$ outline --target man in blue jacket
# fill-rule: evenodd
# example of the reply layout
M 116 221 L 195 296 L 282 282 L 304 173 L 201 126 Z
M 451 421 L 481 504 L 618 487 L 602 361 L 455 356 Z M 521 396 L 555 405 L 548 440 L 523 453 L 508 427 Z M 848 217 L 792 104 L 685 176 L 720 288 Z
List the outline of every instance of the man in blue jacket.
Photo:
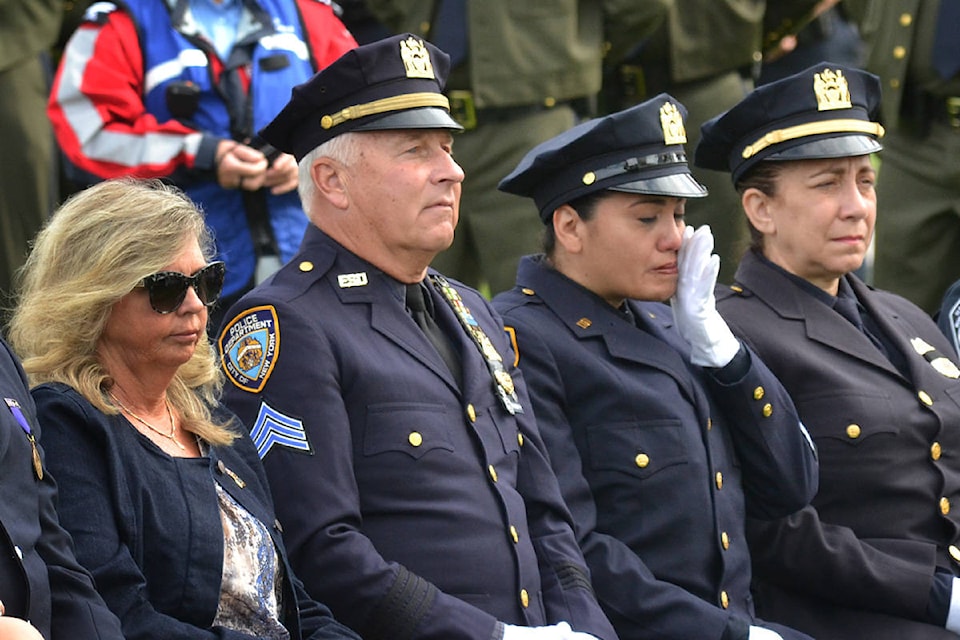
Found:
M 294 568 L 309 590 L 366 639 L 554 640 L 616 637 L 598 604 L 555 477 L 547 459 L 523 380 L 511 364 L 513 357 L 499 317 L 479 293 L 427 268 L 432 258 L 453 241 L 463 172 L 452 156 L 453 132 L 458 130 L 442 88 L 450 65 L 446 53 L 407 33 L 366 45 L 347 53 L 294 92 L 290 102 L 262 134 L 272 145 L 295 156 L 300 164 L 300 193 L 311 221 L 299 253 L 273 277 L 228 310 L 218 342 L 228 383 L 224 400 L 249 427 L 263 459 Z

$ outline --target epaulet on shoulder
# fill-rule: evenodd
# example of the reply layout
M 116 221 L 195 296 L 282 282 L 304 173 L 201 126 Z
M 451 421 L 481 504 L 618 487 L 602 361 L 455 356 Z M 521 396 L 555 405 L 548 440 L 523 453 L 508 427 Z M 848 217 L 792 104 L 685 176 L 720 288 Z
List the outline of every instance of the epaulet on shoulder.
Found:
M 95 2 L 88 7 L 85 12 L 82 21 L 95 23 L 101 25 L 105 23 L 110 13 L 117 11 L 119 7 L 114 2 L 101 1 L 103 2 Z

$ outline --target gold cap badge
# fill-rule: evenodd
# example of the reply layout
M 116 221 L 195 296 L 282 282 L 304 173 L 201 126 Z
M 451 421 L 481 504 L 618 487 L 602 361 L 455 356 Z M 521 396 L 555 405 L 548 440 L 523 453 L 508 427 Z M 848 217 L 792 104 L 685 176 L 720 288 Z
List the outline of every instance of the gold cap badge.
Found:
M 676 105 L 667 101 L 660 107 L 660 119 L 664 137 L 664 143 L 668 145 L 677 144 L 684 144 L 687 140 L 682 117 Z
M 819 111 L 842 109 L 852 108 L 851 100 L 847 81 L 840 70 L 836 71 L 825 69 L 821 73 L 814 74 L 814 91 L 817 99 Z
M 400 53 L 405 69 L 408 78 L 421 78 L 434 79 L 435 75 L 431 60 L 427 49 L 422 40 L 412 37 L 400 41 Z

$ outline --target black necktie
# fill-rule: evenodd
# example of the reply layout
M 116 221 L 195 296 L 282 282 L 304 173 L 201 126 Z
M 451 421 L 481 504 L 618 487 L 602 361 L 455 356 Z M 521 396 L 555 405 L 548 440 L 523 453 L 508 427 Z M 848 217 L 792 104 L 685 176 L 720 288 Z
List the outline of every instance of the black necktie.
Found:
M 866 333 L 862 318 L 859 309 L 859 304 L 857 300 L 849 297 L 842 296 L 837 298 L 834 304 L 834 308 L 837 312 L 851 323 L 862 333 Z
M 934 68 L 941 77 L 946 80 L 954 77 L 960 69 L 960 0 L 941 0 L 932 52 L 932 63 Z
M 834 303 L 834 309 L 841 315 L 850 322 L 863 334 L 897 367 L 898 363 L 892 359 L 891 347 L 878 337 L 879 334 L 867 327 L 863 316 L 865 310 L 856 298 L 844 296 L 839 296 Z M 872 320 L 871 324 L 875 329 L 879 329 Z
M 462 374 L 459 354 L 434 319 L 428 309 L 423 288 L 420 283 L 406 284 L 406 294 L 405 303 L 414 320 L 430 341 L 456 379 L 458 384 L 462 386 Z

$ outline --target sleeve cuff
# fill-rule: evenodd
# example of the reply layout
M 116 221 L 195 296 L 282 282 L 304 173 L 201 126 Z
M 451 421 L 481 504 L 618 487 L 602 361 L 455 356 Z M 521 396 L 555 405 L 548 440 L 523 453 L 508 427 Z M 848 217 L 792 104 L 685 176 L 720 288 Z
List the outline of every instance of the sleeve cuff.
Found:
M 725 385 L 731 385 L 736 383 L 743 379 L 749 371 L 752 363 L 749 352 L 743 344 L 741 343 L 738 351 L 731 361 L 723 367 L 717 368 L 710 368 L 709 371 L 718 382 Z

